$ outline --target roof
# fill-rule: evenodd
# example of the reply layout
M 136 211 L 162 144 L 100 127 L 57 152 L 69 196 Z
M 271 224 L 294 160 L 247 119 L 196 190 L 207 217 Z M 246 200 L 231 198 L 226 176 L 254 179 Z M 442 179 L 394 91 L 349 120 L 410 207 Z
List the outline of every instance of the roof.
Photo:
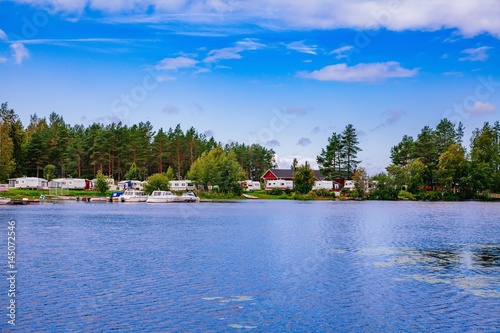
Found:
M 273 178 L 280 179 L 288 179 L 292 180 L 294 176 L 294 170 L 288 169 L 268 169 L 261 178 L 269 178 L 271 177 L 266 177 L 267 174 L 272 175 Z M 314 171 L 314 175 L 316 180 L 325 180 L 326 177 L 324 175 L 323 176 L 319 170 L 312 170 Z

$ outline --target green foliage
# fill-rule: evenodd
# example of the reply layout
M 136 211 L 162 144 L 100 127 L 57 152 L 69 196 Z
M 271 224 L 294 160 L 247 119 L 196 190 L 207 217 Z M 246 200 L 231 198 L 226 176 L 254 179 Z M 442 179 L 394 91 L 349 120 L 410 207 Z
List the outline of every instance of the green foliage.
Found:
M 279 196 L 283 194 L 284 192 L 284 191 L 278 188 L 274 188 L 267 192 L 271 195 Z
M 400 190 L 398 193 L 398 197 L 399 199 L 408 200 L 413 200 L 415 199 L 412 193 L 409 192 L 404 190 Z
M 382 173 L 375 175 L 372 179 L 377 182 L 375 189 L 369 193 L 370 199 L 375 200 L 398 200 L 399 191 L 397 190 L 393 180 L 389 175 Z
M 43 170 L 44 178 L 45 179 L 48 181 L 54 179 L 56 167 L 54 165 L 50 164 L 49 164 L 45 166 Z
M 414 141 L 412 136 L 404 135 L 401 142 L 395 146 L 391 147 L 391 152 L 390 154 L 392 165 L 396 166 L 400 166 L 404 168 L 411 160 L 414 147 Z
M 442 193 L 441 193 L 437 191 L 422 191 L 415 195 L 416 198 L 423 201 L 438 201 L 442 200 L 443 196 Z
M 166 191 L 169 190 L 170 186 L 169 181 L 172 180 L 167 173 L 155 173 L 147 178 L 145 186 L 144 185 L 144 190 L 147 194 L 151 194 L 153 191 L 158 190 Z
M 314 171 L 310 167 L 309 163 L 305 163 L 305 164 L 298 167 L 294 173 L 294 179 L 293 177 L 295 191 L 299 194 L 305 194 L 309 193 L 312 189 L 314 184 Z
M 327 189 L 319 189 L 315 191 L 315 195 L 319 197 L 330 198 L 328 197 L 333 197 L 335 196 L 334 192 Z
M 238 193 L 240 187 L 238 182 L 244 178 L 244 175 L 240 165 L 236 159 L 236 153 L 232 150 L 226 153 L 221 147 L 216 147 L 209 151 L 202 154 L 192 165 L 188 173 L 188 178 L 193 180 L 206 187 L 213 187 L 217 186 L 221 192 L 226 193 L 237 191 Z
M 141 180 L 141 174 L 135 163 L 132 163 L 127 173 L 126 173 L 124 178 L 128 180 Z
M 322 149 L 321 154 L 317 156 L 316 160 L 320 168 L 321 173 L 330 179 L 347 178 L 347 179 L 351 178 L 358 165 L 361 162 L 356 160 L 357 154 L 362 149 L 358 146 L 359 142 L 357 134 L 352 124 L 347 125 L 342 134 L 333 133 L 331 137 L 328 138 L 328 143 L 325 149 Z
M 101 170 L 99 170 L 96 177 L 96 182 L 95 186 L 97 190 L 100 195 L 105 195 L 109 188 L 109 185 L 106 180 L 107 177 L 105 176 L 104 175 Z
M 244 144 L 232 143 L 226 146 L 224 150 L 227 152 L 233 151 L 235 153 L 236 159 L 242 168 L 246 179 L 259 180 L 262 175 L 266 170 L 274 167 L 275 165 L 274 157 L 275 153 L 272 149 L 268 149 L 258 144 L 246 145 Z
M 357 137 L 357 133 L 352 124 L 348 124 L 342 134 L 342 138 L 341 140 L 343 148 L 344 166 L 347 173 L 347 179 L 351 178 L 358 165 L 361 161 L 356 160 L 357 154 L 362 149 L 358 146 L 359 142 Z

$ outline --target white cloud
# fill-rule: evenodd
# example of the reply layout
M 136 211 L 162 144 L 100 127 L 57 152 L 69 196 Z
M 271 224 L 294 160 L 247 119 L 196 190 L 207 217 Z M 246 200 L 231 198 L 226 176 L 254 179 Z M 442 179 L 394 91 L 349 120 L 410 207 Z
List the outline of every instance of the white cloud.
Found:
M 349 45 L 347 46 L 343 46 L 331 51 L 330 55 L 336 55 L 336 59 L 339 59 L 346 58 L 349 56 L 345 54 L 351 50 L 354 47 Z
M 198 61 L 191 58 L 180 56 L 182 57 L 170 58 L 165 58 L 159 62 L 157 64 L 154 68 L 158 70 L 177 70 L 181 68 L 187 68 L 194 67 L 198 62 Z
M 28 49 L 21 43 L 19 42 L 15 42 L 9 45 L 12 51 L 14 59 L 16 64 L 22 64 L 22 63 L 25 59 L 29 58 L 29 53 Z
M 392 78 L 403 78 L 412 77 L 418 74 L 419 69 L 408 69 L 402 68 L 398 62 L 386 62 L 382 63 L 363 63 L 352 66 L 348 66 L 345 64 L 330 65 L 322 68 L 322 69 L 311 72 L 300 72 L 297 74 L 299 77 L 324 81 L 361 82 L 372 82 L 381 81 Z
M 234 47 L 230 47 L 219 49 L 215 49 L 208 52 L 208 56 L 202 62 L 209 63 L 215 63 L 220 60 L 237 59 L 242 59 L 241 52 L 255 50 L 260 49 L 266 47 L 266 45 L 259 43 L 257 39 L 246 38 L 246 39 L 237 42 Z
M 0 63 L 5 63 L 9 60 L 8 59 L 4 57 L 0 57 Z
M 424 30 L 457 29 L 466 36 L 478 35 L 484 32 L 500 37 L 500 7 L 497 0 L 436 0 L 432 1 L 410 0 L 403 1 L 367 0 L 320 0 L 298 1 L 271 0 L 235 1 L 211 0 L 78 0 L 19 0 L 17 1 L 48 9 L 52 12 L 62 12 L 79 15 L 90 10 L 99 11 L 111 21 L 125 19 L 132 22 L 160 23 L 178 21 L 208 25 L 213 24 L 226 26 L 249 22 L 266 28 L 285 29 L 334 29 L 338 28 L 371 29 L 385 28 L 392 31 L 415 30 Z
M 475 115 L 491 114 L 495 113 L 496 107 L 492 104 L 484 102 L 478 101 L 473 105 L 473 106 L 467 109 L 468 112 Z
M 0 30 L 0 41 L 7 41 L 8 39 L 8 37 L 6 33 L 1 29 Z
M 486 60 L 489 56 L 487 53 L 487 51 L 492 48 L 491 47 L 483 46 L 482 47 L 474 48 L 470 48 L 462 51 L 462 53 L 468 54 L 466 56 L 459 59 L 461 61 L 482 61 Z
M 203 61 L 207 63 L 211 63 L 216 62 L 220 60 L 237 59 L 241 59 L 242 57 L 239 53 L 243 51 L 238 48 L 232 47 L 227 47 L 229 48 L 217 49 L 209 51 L 208 55 Z
M 310 54 L 313 55 L 317 55 L 317 46 L 315 45 L 310 45 L 310 46 L 305 44 L 304 41 L 296 41 L 286 45 L 287 49 L 296 51 L 302 53 Z
M 309 145 L 313 143 L 312 142 L 309 138 L 305 137 L 303 137 L 298 140 L 297 145 L 304 146 L 304 147 Z

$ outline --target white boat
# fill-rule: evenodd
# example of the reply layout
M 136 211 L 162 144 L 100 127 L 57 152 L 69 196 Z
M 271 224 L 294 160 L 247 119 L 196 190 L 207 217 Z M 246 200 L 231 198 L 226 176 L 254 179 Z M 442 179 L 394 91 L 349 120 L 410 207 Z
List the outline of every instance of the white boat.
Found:
M 181 202 L 199 202 L 200 200 L 200 199 L 194 192 L 190 191 L 189 191 L 178 197 L 178 201 Z
M 149 203 L 164 203 L 173 202 L 177 201 L 178 197 L 176 195 L 169 191 L 161 191 L 157 190 L 159 191 L 153 191 L 151 195 L 148 196 L 146 202 Z
M 146 201 L 148 197 L 145 193 L 144 191 L 136 190 L 126 190 L 120 197 L 122 202 L 146 202 Z
M 10 204 L 11 200 L 10 198 L 0 197 L 0 205 L 3 205 Z

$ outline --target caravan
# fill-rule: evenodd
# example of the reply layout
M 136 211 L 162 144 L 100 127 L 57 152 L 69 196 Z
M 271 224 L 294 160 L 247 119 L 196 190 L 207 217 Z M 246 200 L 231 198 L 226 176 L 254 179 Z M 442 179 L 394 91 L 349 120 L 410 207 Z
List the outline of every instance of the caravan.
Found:
M 34 177 L 28 177 L 24 176 L 26 177 L 14 178 L 8 179 L 10 188 L 19 188 L 23 189 L 32 188 L 34 189 L 39 188 L 47 188 L 47 182 L 45 179 Z

